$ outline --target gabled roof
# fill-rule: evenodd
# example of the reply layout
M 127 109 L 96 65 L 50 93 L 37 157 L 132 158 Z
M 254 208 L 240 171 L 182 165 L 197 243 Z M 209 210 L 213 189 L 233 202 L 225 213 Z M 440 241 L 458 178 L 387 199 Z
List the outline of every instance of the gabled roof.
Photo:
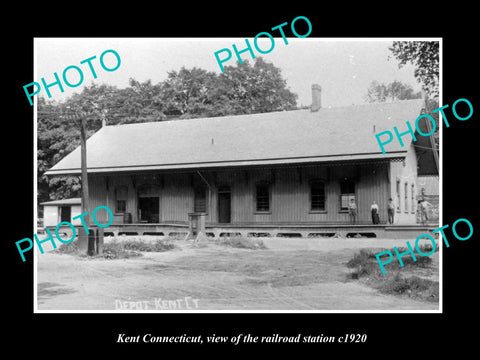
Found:
M 386 103 L 376 103 L 333 108 L 323 108 L 316 112 L 301 110 L 255 114 L 131 124 L 104 127 L 87 140 L 87 165 L 89 173 L 199 168 L 227 166 L 261 165 L 370 159 L 381 159 L 405 156 L 411 141 L 411 136 L 403 136 L 405 146 L 401 147 L 396 139 L 386 146 L 387 153 L 383 155 L 374 135 L 385 130 L 393 131 L 393 126 L 397 126 L 401 132 L 407 129 L 405 122 L 413 124 L 424 106 L 424 100 L 418 99 Z M 49 170 L 47 175 L 80 173 L 80 148 L 77 148 Z

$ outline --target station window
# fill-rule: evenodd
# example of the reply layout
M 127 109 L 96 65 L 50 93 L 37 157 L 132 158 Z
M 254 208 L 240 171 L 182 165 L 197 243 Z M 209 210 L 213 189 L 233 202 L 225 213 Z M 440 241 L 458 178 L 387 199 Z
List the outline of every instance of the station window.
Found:
M 325 209 L 325 185 L 323 181 L 318 180 L 314 180 L 310 182 L 310 192 L 311 210 L 314 211 L 324 211 Z
M 115 212 L 118 213 L 125 213 L 126 211 L 126 204 L 128 192 L 128 190 L 127 186 L 120 186 L 115 189 Z
M 261 184 L 257 184 L 256 187 L 256 211 L 265 212 L 271 211 L 270 210 L 270 186 L 267 184 L 263 183 Z

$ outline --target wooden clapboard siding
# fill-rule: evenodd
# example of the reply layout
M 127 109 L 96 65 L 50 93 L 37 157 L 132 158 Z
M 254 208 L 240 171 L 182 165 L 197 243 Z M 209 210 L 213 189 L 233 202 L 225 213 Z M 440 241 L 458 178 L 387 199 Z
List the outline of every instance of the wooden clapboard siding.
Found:
M 254 187 L 254 183 L 252 186 L 252 178 L 250 177 L 247 182 L 244 177 L 239 177 L 232 190 L 232 222 L 250 222 L 257 221 L 254 217 L 254 208 L 255 204 L 253 200 L 252 187 Z
M 297 191 L 292 191 L 298 183 L 295 178 L 296 177 L 294 171 L 287 169 L 277 169 L 275 172 L 274 181 L 271 186 L 271 214 L 270 222 L 287 222 L 302 221 L 302 214 L 306 214 L 302 209 L 302 196 L 304 193 L 301 188 L 297 188 Z
M 89 214 L 92 214 L 95 209 L 99 206 L 107 206 L 110 210 L 114 211 L 112 206 L 107 205 L 107 195 L 105 181 L 102 177 L 96 176 L 89 176 Z M 104 224 L 109 221 L 108 213 L 104 209 L 96 211 L 95 217 L 99 223 Z M 90 215 L 90 225 L 95 225 L 92 218 Z
M 357 195 L 358 217 L 360 221 L 371 221 L 371 206 L 375 200 L 379 208 L 380 223 L 386 223 L 388 219 L 387 216 L 387 209 L 389 194 L 389 188 L 387 180 L 387 166 L 371 165 L 361 167 L 361 176 L 356 189 Z
M 137 183 L 135 177 L 131 176 L 115 176 L 113 177 L 109 177 L 109 201 L 112 205 L 111 210 L 115 212 L 116 198 L 115 194 L 117 188 L 126 187 L 127 189 L 126 213 L 131 213 L 133 223 L 138 221 L 137 202 L 136 189 Z
M 115 189 L 121 187 L 126 187 L 127 191 L 126 212 L 130 212 L 133 216 L 136 212 L 136 199 L 133 195 L 133 189 L 129 178 L 125 176 L 108 176 L 108 187 L 107 184 L 106 176 L 89 176 L 89 190 L 90 200 L 89 205 L 91 213 L 97 206 L 107 206 L 115 215 L 116 206 Z M 96 218 L 101 222 L 108 222 L 107 213 L 103 211 L 99 211 L 96 215 Z
M 329 168 L 325 166 L 279 169 L 272 170 L 265 169 L 248 171 L 248 176 L 239 176 L 238 174 L 225 172 L 217 176 L 221 184 L 230 184 L 232 193 L 232 223 L 294 223 L 337 222 L 348 221 L 348 212 L 340 212 L 340 181 L 345 178 L 353 178 L 356 182 L 357 203 L 359 201 L 359 221 L 368 222 L 371 218 L 370 207 L 374 199 L 379 204 L 382 221 L 386 221 L 386 206 L 388 198 L 387 165 L 354 166 L 338 166 Z M 323 180 L 325 184 L 326 199 L 325 212 L 311 211 L 310 188 L 310 181 L 316 179 Z M 256 212 L 255 196 L 256 184 L 264 181 L 270 182 L 271 186 L 270 212 Z
M 159 196 L 160 206 L 160 223 L 187 223 L 188 214 L 194 210 L 194 187 L 203 184 L 207 190 L 207 223 L 218 223 L 218 189 L 229 185 L 231 193 L 231 223 L 246 224 L 318 223 L 349 222 L 348 212 L 340 210 L 340 182 L 345 179 L 355 180 L 358 211 L 357 221 L 362 222 L 371 222 L 370 206 L 375 199 L 379 207 L 381 223 L 385 223 L 387 219 L 387 203 L 390 196 L 389 171 L 389 163 L 376 162 L 358 165 L 318 165 L 278 168 L 259 168 L 243 170 L 229 170 L 203 171 L 201 177 L 197 172 L 183 173 L 167 173 L 160 175 L 124 175 L 108 177 L 108 192 L 106 176 L 90 176 L 91 210 L 100 205 L 107 205 L 110 209 L 115 210 L 115 188 L 125 186 L 128 190 L 126 211 L 132 214 L 133 223 L 138 221 L 137 203 L 139 192 L 144 185 L 151 185 L 152 196 Z M 325 211 L 311 211 L 311 180 L 322 180 L 325 185 Z M 270 183 L 270 210 L 266 212 L 256 212 L 256 186 L 260 183 Z
M 412 185 L 414 185 L 414 201 L 416 200 L 417 184 L 417 161 L 414 147 L 412 142 L 409 148 L 407 155 L 403 161 L 390 161 L 390 193 L 395 202 L 397 198 L 396 182 L 400 180 L 400 212 L 395 211 L 395 224 L 410 224 L 416 222 L 416 210 L 417 206 L 412 207 L 411 198 Z M 407 183 L 407 201 L 405 204 L 405 183 Z
M 193 212 L 193 189 L 190 176 L 186 174 L 170 174 L 165 176 L 164 187 L 161 200 L 162 216 L 161 221 L 166 222 L 184 222 L 188 221 L 188 213 Z

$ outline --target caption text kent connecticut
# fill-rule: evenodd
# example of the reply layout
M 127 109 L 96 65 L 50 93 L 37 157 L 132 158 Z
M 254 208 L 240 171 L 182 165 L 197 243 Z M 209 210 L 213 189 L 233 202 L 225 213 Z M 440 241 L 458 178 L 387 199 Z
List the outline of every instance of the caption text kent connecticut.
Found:
M 190 335 L 184 334 L 176 336 L 156 336 L 150 333 L 139 335 L 128 335 L 124 333 L 119 333 L 115 343 L 190 343 L 194 344 L 215 343 L 229 343 L 235 345 L 243 344 L 266 343 L 365 343 L 367 340 L 367 334 L 348 334 L 337 336 L 328 336 L 323 334 L 317 335 L 307 335 L 297 334 L 293 336 L 282 336 L 278 334 L 273 334 L 270 336 L 256 336 L 252 334 L 240 334 L 232 336 L 217 336 L 215 333 L 209 336 L 195 335 Z

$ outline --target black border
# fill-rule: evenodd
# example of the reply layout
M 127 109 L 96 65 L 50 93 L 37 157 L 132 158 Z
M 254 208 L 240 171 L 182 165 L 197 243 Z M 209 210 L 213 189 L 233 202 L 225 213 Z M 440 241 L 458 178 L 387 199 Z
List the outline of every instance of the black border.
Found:
M 385 4 L 376 8 L 371 3 L 342 4 L 336 9 L 315 2 L 294 9 L 292 4 L 276 3 L 263 11 L 246 3 L 198 4 L 198 10 L 186 3 L 180 8 L 134 4 L 115 4 L 104 10 L 85 4 L 57 15 L 50 5 L 38 10 L 30 6 L 18 12 L 17 21 L 5 22 L 9 54 L 2 59 L 9 61 L 4 68 L 7 78 L 4 125 L 3 154 L 5 198 L 3 202 L 6 233 L 3 247 L 7 268 L 4 272 L 8 290 L 3 292 L 7 316 L 5 345 L 17 351 L 25 351 L 26 345 L 33 350 L 32 357 L 46 352 L 55 357 L 65 356 L 64 349 L 70 349 L 70 353 L 95 354 L 102 351 L 139 354 L 139 350 L 146 350 L 154 356 L 166 356 L 165 349 L 174 350 L 175 357 L 185 350 L 198 354 L 203 350 L 220 352 L 233 349 L 239 352 L 258 349 L 260 344 L 233 345 L 116 344 L 117 333 L 168 335 L 194 334 L 231 336 L 240 333 L 265 336 L 277 333 L 281 335 L 314 334 L 337 336 L 347 333 L 367 333 L 368 341 L 364 344 L 308 344 L 305 349 L 318 355 L 335 350 L 336 354 L 352 350 L 357 354 L 386 355 L 399 352 L 408 355 L 430 355 L 439 350 L 461 346 L 463 353 L 474 346 L 476 324 L 470 321 L 477 305 L 475 273 L 478 244 L 478 212 L 474 211 L 476 203 L 477 136 L 479 107 L 478 92 L 473 91 L 478 75 L 475 29 L 474 7 L 460 3 L 450 4 L 448 10 L 442 5 Z M 443 104 L 451 104 L 459 98 L 467 98 L 474 106 L 474 116 L 467 121 L 450 120 L 451 127 L 443 129 L 443 224 L 451 224 L 459 218 L 469 218 L 475 229 L 472 239 L 462 242 L 457 240 L 447 231 L 451 247 L 444 250 L 444 314 L 33 314 L 33 256 L 22 263 L 13 242 L 33 235 L 33 112 L 25 98 L 22 86 L 33 81 L 33 37 L 175 37 L 180 36 L 252 38 L 258 33 L 300 15 L 308 17 L 314 27 L 310 37 L 443 37 Z M 269 351 L 300 348 L 295 344 L 262 344 Z

